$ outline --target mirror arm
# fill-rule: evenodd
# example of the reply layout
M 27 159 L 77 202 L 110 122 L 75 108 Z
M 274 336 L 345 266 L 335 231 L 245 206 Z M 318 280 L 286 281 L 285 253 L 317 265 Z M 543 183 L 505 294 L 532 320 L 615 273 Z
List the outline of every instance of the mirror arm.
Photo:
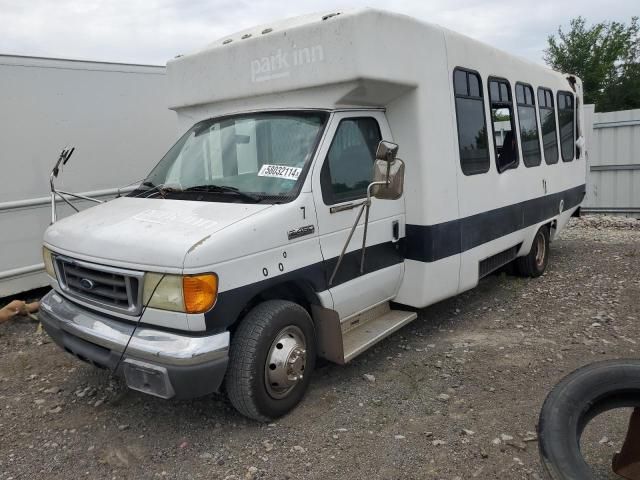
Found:
M 61 195 L 59 196 L 65 195 L 84 200 L 89 201 L 100 204 L 105 202 L 104 200 L 100 200 L 96 198 L 93 198 L 79 194 L 77 194 L 60 190 L 59 190 L 55 192 Z
M 70 202 L 65 196 L 67 196 L 97 203 L 103 203 L 105 201 L 78 194 L 55 189 L 55 180 L 58 176 L 61 170 L 61 166 L 65 166 L 74 152 L 76 147 L 69 148 L 65 147 L 61 152 L 50 174 L 49 180 L 50 186 L 50 190 L 51 224 L 55 223 L 57 219 L 57 211 L 56 202 L 58 197 L 78 213 L 79 209 Z
M 57 218 L 56 217 L 56 196 L 54 183 L 54 179 L 57 167 L 57 165 L 52 171 L 50 175 L 50 192 L 51 214 L 51 224 L 55 223 Z
M 367 188 L 366 195 L 366 199 L 360 206 L 360 210 L 338 259 L 331 275 L 327 286 L 331 287 L 340 266 L 343 260 L 346 251 L 364 211 L 365 215 L 363 237 L 361 250 L 360 269 L 360 274 L 364 273 L 366 246 L 370 208 L 371 206 L 372 188 L 376 186 L 389 186 L 391 182 L 390 175 L 391 161 L 387 161 L 386 181 L 375 181 L 370 183 Z M 339 207 L 332 207 L 331 213 L 337 212 Z M 353 208 L 357 205 L 350 205 L 346 208 Z
M 351 229 L 350 233 L 338 259 L 328 283 L 329 287 L 331 287 L 338 270 L 343 260 L 346 251 L 356 229 L 363 212 L 367 205 L 367 200 L 361 204 L 361 207 L 356 219 Z
M 56 191 L 55 193 L 66 203 L 77 212 L 79 213 L 79 209 L 72 204 L 69 200 L 62 195 L 63 192 Z
M 56 214 L 56 192 L 54 182 L 55 178 L 57 178 L 60 170 L 60 165 L 61 163 L 65 164 L 68 160 L 70 156 L 69 150 L 65 147 L 61 152 L 50 174 L 50 192 L 51 210 L 51 224 L 55 223 L 57 215 Z
M 370 183 L 367 188 L 367 197 L 366 201 L 364 205 L 366 211 L 365 216 L 363 237 L 362 244 L 361 253 L 360 270 L 360 274 L 364 274 L 364 270 L 366 247 L 366 242 L 368 230 L 369 215 L 371 203 L 371 191 L 373 187 L 379 185 L 383 185 L 388 186 L 390 182 L 389 175 L 389 168 L 390 163 L 388 163 L 387 180 L 385 181 L 379 181 Z

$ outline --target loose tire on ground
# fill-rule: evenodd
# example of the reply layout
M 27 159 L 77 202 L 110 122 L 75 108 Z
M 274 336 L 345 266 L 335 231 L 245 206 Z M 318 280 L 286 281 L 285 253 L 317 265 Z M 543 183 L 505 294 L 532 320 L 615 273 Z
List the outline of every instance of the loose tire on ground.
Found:
M 594 417 L 611 409 L 640 406 L 640 360 L 610 360 L 596 363 L 580 368 L 563 379 L 550 393 L 543 404 L 538 425 L 539 449 L 542 463 L 550 478 L 554 480 L 589 480 L 596 478 L 580 452 L 580 439 L 585 427 Z
M 550 236 L 548 226 L 541 226 L 533 240 L 530 252 L 526 256 L 517 258 L 515 264 L 518 274 L 525 277 L 535 278 L 541 276 L 544 272 L 548 263 L 549 251 L 549 240 Z
M 233 406 L 244 415 L 257 421 L 267 421 L 280 417 L 294 408 L 304 396 L 315 364 L 316 344 L 314 327 L 308 312 L 302 307 L 290 301 L 278 300 L 269 300 L 255 306 L 245 317 L 232 337 L 229 363 L 225 385 L 228 396 Z M 292 380 L 296 375 L 284 376 L 284 382 L 278 383 L 272 375 L 280 375 L 280 380 L 287 371 L 301 374 L 302 380 Z M 288 370 L 282 367 L 283 362 L 289 366 Z

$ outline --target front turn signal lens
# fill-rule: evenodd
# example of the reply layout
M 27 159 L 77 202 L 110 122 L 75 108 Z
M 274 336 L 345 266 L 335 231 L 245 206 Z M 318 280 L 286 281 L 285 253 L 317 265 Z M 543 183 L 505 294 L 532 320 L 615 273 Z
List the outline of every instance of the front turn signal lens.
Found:
M 211 309 L 214 305 L 217 299 L 218 285 L 218 277 L 214 274 L 204 274 L 206 275 L 187 276 L 183 277 L 183 294 L 185 310 L 188 313 L 202 313 Z

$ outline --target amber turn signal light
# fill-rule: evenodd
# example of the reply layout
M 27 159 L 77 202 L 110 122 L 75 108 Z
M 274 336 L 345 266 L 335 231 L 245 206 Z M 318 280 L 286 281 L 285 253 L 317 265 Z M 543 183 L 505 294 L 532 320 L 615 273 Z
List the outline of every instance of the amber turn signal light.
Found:
M 218 283 L 218 277 L 214 274 L 204 274 L 206 275 L 186 276 L 183 277 L 183 294 L 185 310 L 188 313 L 202 313 L 211 309 L 214 305 L 217 299 Z

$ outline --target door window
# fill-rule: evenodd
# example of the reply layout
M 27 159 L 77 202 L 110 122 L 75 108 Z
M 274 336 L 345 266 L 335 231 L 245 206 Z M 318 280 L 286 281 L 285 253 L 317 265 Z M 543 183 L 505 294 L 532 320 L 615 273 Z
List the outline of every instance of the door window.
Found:
M 372 179 L 376 148 L 381 139 L 380 129 L 377 121 L 371 117 L 362 117 L 358 118 L 348 118 L 340 121 L 321 171 L 321 177 L 323 200 L 328 205 L 365 197 L 367 188 Z

